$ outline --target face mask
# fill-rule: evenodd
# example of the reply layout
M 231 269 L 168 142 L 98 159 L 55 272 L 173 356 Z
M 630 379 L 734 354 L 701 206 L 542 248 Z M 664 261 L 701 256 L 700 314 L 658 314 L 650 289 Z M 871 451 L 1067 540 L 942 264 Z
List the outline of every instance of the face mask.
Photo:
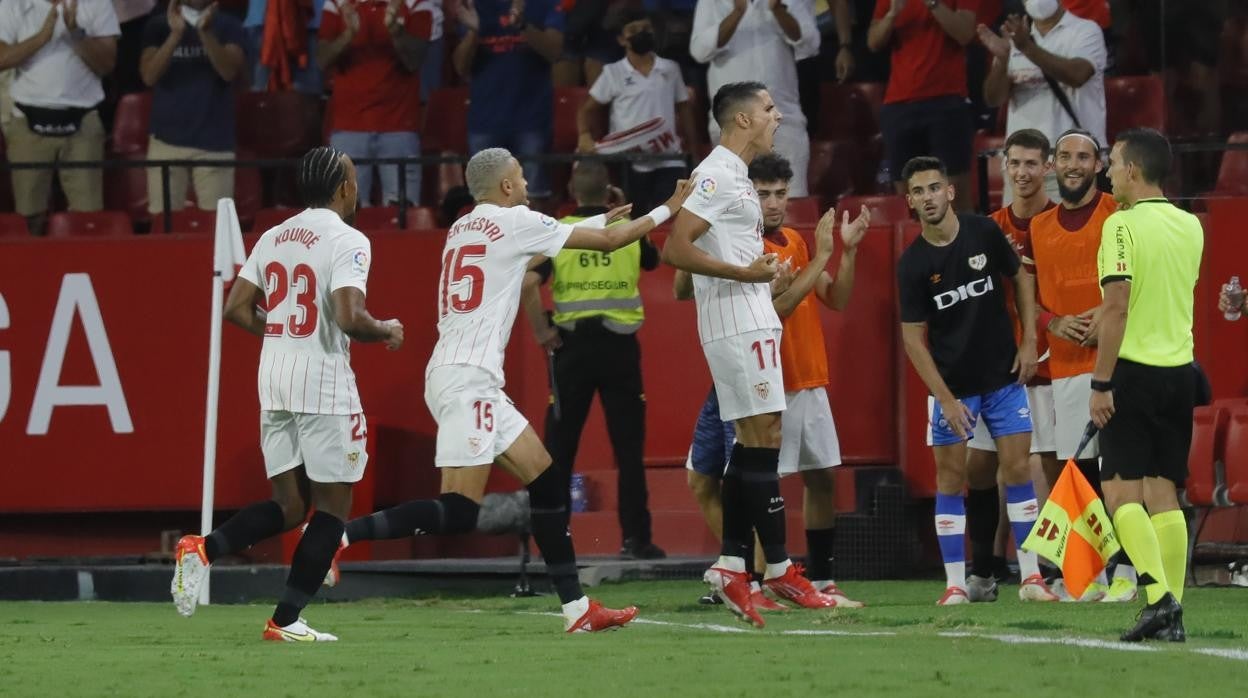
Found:
M 1049 18 L 1059 10 L 1059 0 L 1024 0 L 1024 7 L 1028 15 L 1034 20 L 1041 20 Z
M 641 55 L 647 54 L 654 50 L 655 46 L 655 38 L 653 33 L 649 31 L 641 31 L 629 37 L 628 41 L 630 49 L 635 53 Z
M 184 4 L 180 6 L 180 13 L 186 22 L 191 27 L 197 27 L 202 16 L 202 11 L 195 9 Z

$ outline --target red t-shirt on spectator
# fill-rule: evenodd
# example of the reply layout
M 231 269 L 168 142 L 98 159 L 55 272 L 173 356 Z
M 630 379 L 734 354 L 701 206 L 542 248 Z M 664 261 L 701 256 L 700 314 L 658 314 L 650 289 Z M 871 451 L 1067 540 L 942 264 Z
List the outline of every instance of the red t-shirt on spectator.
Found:
M 1062 0 L 1062 4 L 1065 8 L 1076 16 L 1096 22 L 1103 29 L 1107 29 L 1111 22 L 1110 4 L 1105 0 Z
M 965 97 L 967 93 L 967 73 L 965 48 L 961 46 L 944 31 L 921 0 L 910 0 L 896 16 L 891 41 L 891 73 L 884 100 L 884 104 L 913 101 L 951 95 Z M 942 0 L 952 10 L 970 10 L 978 19 L 981 0 Z M 873 19 L 881 19 L 889 11 L 891 0 L 877 0 Z
M 360 20 L 360 30 L 332 67 L 333 89 L 329 107 L 333 130 L 371 132 L 420 131 L 420 72 L 409 72 L 402 66 L 384 21 L 387 4 L 386 0 L 339 0 L 344 2 L 352 2 Z M 412 11 L 416 0 L 405 0 L 399 9 L 405 31 L 411 36 L 429 40 L 432 28 L 432 13 L 425 11 Z M 331 41 L 345 31 L 345 24 L 340 13 L 338 0 L 326 0 L 318 35 L 319 41 Z

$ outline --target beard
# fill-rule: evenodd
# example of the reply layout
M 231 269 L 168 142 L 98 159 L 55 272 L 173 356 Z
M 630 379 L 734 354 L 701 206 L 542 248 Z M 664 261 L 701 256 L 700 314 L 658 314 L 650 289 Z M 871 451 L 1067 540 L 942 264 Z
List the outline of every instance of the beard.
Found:
M 1075 204 L 1081 201 L 1095 184 L 1095 175 L 1086 177 L 1082 184 L 1075 188 L 1068 188 L 1065 184 L 1065 178 L 1059 178 L 1058 184 L 1059 194 L 1062 200 L 1068 203 Z

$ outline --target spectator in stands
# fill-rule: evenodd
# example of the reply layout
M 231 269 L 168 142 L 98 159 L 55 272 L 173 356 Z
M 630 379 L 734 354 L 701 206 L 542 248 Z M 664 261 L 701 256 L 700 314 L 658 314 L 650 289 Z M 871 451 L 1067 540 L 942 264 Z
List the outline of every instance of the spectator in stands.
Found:
M 421 69 L 421 86 L 420 91 L 422 104 L 428 103 L 430 92 L 442 87 L 444 58 L 446 53 L 444 35 L 444 14 L 441 0 L 417 0 L 412 9 L 417 12 L 428 12 L 431 17 L 431 26 L 429 43 Z
M 868 31 L 868 47 L 873 51 L 891 50 L 891 71 L 880 116 L 887 168 L 899 194 L 905 191 L 899 176 L 905 163 L 915 156 L 936 156 L 945 163 L 955 190 L 955 208 L 961 212 L 971 209 L 970 175 L 973 141 L 972 113 L 968 103 L 966 46 L 974 38 L 979 0 L 876 0 L 874 16 Z
M 578 151 L 595 152 L 595 142 L 589 130 L 593 115 L 605 107 L 610 109 L 609 131 L 614 134 L 628 130 L 659 117 L 663 122 L 637 142 L 640 152 L 677 154 L 689 151 L 696 143 L 691 102 L 678 65 L 674 62 L 656 55 L 654 27 L 647 14 L 640 10 L 630 10 L 617 16 L 617 41 L 627 49 L 625 58 L 607 65 L 592 86 L 578 113 Z M 665 200 L 680 178 L 688 173 L 682 158 L 672 160 L 637 162 L 631 166 L 633 175 L 627 178 L 627 199 L 637 211 L 647 211 Z
M 618 15 L 621 10 L 628 10 L 627 6 L 619 0 L 577 0 L 567 12 L 565 20 L 564 42 L 562 58 L 554 66 L 554 83 L 561 86 L 594 85 L 605 65 L 622 59 L 624 52 L 617 40 Z
M 765 84 L 783 119 L 773 141 L 775 151 L 790 161 L 795 175 L 788 185 L 790 198 L 808 196 L 807 173 L 809 158 L 809 139 L 806 128 L 806 120 L 800 105 L 796 62 L 819 54 L 820 36 L 816 25 L 812 3 L 792 0 L 704 0 L 697 3 L 689 51 L 695 60 L 709 64 L 707 77 L 709 94 L 715 94 L 724 84 L 757 81 Z M 711 143 L 718 143 L 719 126 L 712 117 L 709 122 Z
M 550 68 L 562 53 L 565 16 L 557 0 L 461 0 L 457 15 L 464 35 L 452 54 L 456 72 L 470 83 L 470 103 L 468 117 L 468 146 L 471 155 L 490 147 L 508 148 L 522 164 L 530 199 L 547 199 L 551 192 L 540 164 L 526 160 L 526 156 L 539 155 L 549 151 L 552 132 L 553 86 Z
M 416 157 L 420 156 L 420 75 L 432 28 L 432 14 L 415 9 L 415 0 L 326 0 L 320 28 L 317 60 L 322 70 L 332 70 L 334 87 L 328 112 L 333 128 L 329 143 L 359 163 L 360 159 Z M 405 165 L 405 189 L 400 193 L 398 165 L 378 165 L 383 205 L 397 205 L 401 197 L 414 205 L 420 201 L 421 169 L 418 164 Z M 373 166 L 365 164 L 358 169 L 359 205 L 368 206 L 372 204 Z
M 653 17 L 656 27 L 657 54 L 674 61 L 680 65 L 686 84 L 705 87 L 706 67 L 692 57 L 689 49 L 697 0 L 643 0 L 641 6 Z
M 94 161 L 103 160 L 105 132 L 96 107 L 105 99 L 101 78 L 114 70 L 120 30 L 114 8 L 109 0 L 67 0 L 53 5 L 41 0 L 3 0 L 0 4 L 0 69 L 17 68 L 10 93 L 14 104 L 13 119 L 7 129 L 7 156 L 11 162 Z M 52 169 L 13 170 L 12 178 L 16 212 L 26 217 L 32 233 L 43 234 L 52 183 Z M 72 169 L 60 169 L 60 182 L 72 211 L 98 211 L 103 207 L 103 178 L 100 168 Z
M 207 0 L 170 0 L 165 13 L 151 17 L 144 30 L 140 72 L 143 82 L 153 90 L 147 158 L 154 160 L 232 160 L 235 154 L 235 106 L 233 82 L 245 67 L 243 27 L 237 18 L 219 11 Z M 184 208 L 189 179 L 193 181 L 197 204 L 201 210 L 215 210 L 218 199 L 234 196 L 234 168 L 171 168 L 169 175 L 169 198 L 171 211 Z M 148 168 L 149 211 L 154 214 L 164 211 L 161 169 Z
M 1059 5 L 1058 0 L 1029 0 L 1024 4 L 1030 19 L 1011 14 L 998 34 L 982 24 L 977 29 L 980 40 L 993 56 L 993 62 L 984 83 L 984 97 L 991 107 L 1007 106 L 1007 133 L 1029 128 L 1038 130 L 1052 141 L 1071 128 L 1087 129 L 1099 143 L 1106 142 L 1106 101 L 1104 81 L 1107 53 L 1103 34 L 1095 22 L 1076 16 Z M 1051 169 L 1044 184 L 1051 199 L 1057 200 L 1057 176 Z
M 247 39 L 246 47 L 250 78 L 253 91 L 264 91 L 269 89 L 273 67 L 262 62 L 262 53 L 267 35 L 274 32 L 281 33 L 281 23 L 277 19 L 284 8 L 279 6 L 282 2 L 295 4 L 295 11 L 298 17 L 292 21 L 298 24 L 306 23 L 307 30 L 300 53 L 303 61 L 292 66 L 291 88 L 298 92 L 320 96 L 323 91 L 323 75 L 315 58 L 317 54 L 317 38 L 322 15 L 323 5 L 315 0 L 310 0 L 311 10 L 293 0 L 275 0 L 272 9 L 268 0 L 248 0 L 246 16 L 243 23 Z M 272 25 L 266 31 L 266 23 Z

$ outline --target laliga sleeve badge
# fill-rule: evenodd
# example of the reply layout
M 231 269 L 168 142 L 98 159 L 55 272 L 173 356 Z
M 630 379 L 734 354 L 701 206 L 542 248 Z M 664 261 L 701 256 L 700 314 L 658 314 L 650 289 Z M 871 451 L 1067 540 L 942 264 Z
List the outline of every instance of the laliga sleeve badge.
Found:
M 355 272 L 361 274 L 367 273 L 369 266 L 369 260 L 368 253 L 361 249 L 354 251 L 352 258 L 352 267 Z

